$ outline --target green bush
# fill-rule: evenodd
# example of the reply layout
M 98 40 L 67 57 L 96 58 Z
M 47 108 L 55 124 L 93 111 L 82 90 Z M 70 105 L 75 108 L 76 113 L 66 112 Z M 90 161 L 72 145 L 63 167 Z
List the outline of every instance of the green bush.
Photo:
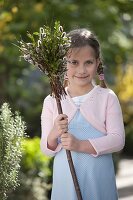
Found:
M 7 195 L 9 191 L 11 191 L 16 188 L 19 184 L 18 174 L 20 169 L 20 165 L 22 154 L 22 150 L 23 150 L 22 146 L 22 142 L 24 138 L 26 135 L 25 130 L 26 128 L 25 123 L 22 119 L 19 113 L 20 112 L 15 112 L 15 114 L 13 114 L 10 108 L 8 103 L 4 103 L 1 107 L 0 112 L 0 200 L 6 200 L 8 195 Z

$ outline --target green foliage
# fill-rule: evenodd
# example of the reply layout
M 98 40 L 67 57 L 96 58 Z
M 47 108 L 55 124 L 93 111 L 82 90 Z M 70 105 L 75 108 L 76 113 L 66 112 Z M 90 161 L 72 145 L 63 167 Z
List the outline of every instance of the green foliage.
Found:
M 22 155 L 22 141 L 25 136 L 26 136 L 25 129 L 25 124 L 22 120 L 21 115 L 17 112 L 16 111 L 14 116 L 9 107 L 8 103 L 4 103 L 1 108 L 0 121 L 0 198 L 1 200 L 5 200 L 7 197 L 7 192 L 9 192 L 9 190 L 14 189 L 18 186 L 18 174 L 20 167 L 20 163 Z
M 44 178 L 44 181 L 47 182 L 49 181 L 49 179 L 52 175 L 51 171 L 50 166 L 52 159 L 48 157 L 43 155 L 40 150 L 40 138 L 36 137 L 32 139 L 27 138 L 24 142 L 24 148 L 22 160 L 21 165 L 21 171 L 26 174 L 29 175 L 36 176 Z

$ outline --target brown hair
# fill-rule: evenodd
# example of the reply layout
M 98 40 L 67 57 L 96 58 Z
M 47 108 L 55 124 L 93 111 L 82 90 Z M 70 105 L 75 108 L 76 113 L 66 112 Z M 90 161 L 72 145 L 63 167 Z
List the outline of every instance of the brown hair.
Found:
M 97 73 L 100 80 L 100 86 L 104 88 L 107 88 L 106 84 L 104 80 L 104 73 L 102 61 L 101 51 L 99 42 L 95 35 L 90 31 L 84 28 L 80 29 L 76 29 L 71 31 L 67 34 L 71 39 L 71 44 L 70 48 L 75 48 L 87 46 L 87 45 L 93 48 L 94 50 L 96 55 L 96 59 L 99 58 L 101 62 L 100 63 L 97 69 Z M 67 84 L 67 80 L 64 81 L 65 87 Z

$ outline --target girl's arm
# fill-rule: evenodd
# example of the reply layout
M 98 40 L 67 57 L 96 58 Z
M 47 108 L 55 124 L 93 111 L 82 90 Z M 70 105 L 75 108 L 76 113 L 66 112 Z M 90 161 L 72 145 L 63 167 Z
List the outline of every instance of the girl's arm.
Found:
M 123 121 L 122 113 L 119 101 L 115 93 L 110 93 L 109 95 L 108 102 L 106 110 L 106 122 L 105 120 L 106 130 L 107 134 L 101 137 L 92 139 L 89 139 L 89 141 L 92 145 L 96 151 L 97 153 L 97 154 L 93 156 L 96 156 L 104 154 L 116 152 L 121 150 L 122 149 L 123 149 L 125 142 L 125 133 Z
M 55 151 L 55 149 L 56 149 L 58 145 L 57 138 L 54 138 L 53 134 L 54 136 L 54 130 L 52 129 L 47 138 L 47 145 L 48 149 L 53 150 L 51 151 Z
M 79 143 L 79 152 L 91 154 L 96 155 L 97 153 L 91 143 L 87 140 L 81 140 Z
M 46 97 L 43 104 L 43 107 L 41 115 L 41 136 L 40 147 L 42 152 L 46 155 L 50 156 L 54 156 L 56 152 L 60 151 L 61 147 L 61 144 L 57 144 L 56 146 L 56 141 L 54 141 L 54 145 L 52 141 L 52 144 L 48 145 L 48 137 L 54 124 L 53 123 L 53 108 L 52 99 L 51 99 L 52 97 L 50 95 Z

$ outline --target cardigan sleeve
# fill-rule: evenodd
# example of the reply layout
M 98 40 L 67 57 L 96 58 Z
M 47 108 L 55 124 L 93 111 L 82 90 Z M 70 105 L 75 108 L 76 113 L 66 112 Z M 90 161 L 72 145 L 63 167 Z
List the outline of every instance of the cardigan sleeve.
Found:
M 106 131 L 106 135 L 98 138 L 93 139 L 89 139 L 90 142 L 98 154 L 94 155 L 93 156 L 97 157 L 96 156 L 104 154 L 116 152 L 121 150 L 122 149 L 123 149 L 125 142 L 125 134 L 123 120 L 121 108 L 119 101 L 117 97 L 114 92 L 110 92 L 108 98 L 106 110 L 106 119 L 105 123 Z
M 55 153 L 59 151 L 61 148 L 61 144 L 58 144 L 57 148 L 53 151 L 53 150 L 48 149 L 47 143 L 47 139 L 48 135 L 50 132 L 53 126 L 53 108 L 52 99 L 50 98 L 53 98 L 49 95 L 50 96 L 47 96 L 44 100 L 41 116 L 41 136 L 40 147 L 42 152 L 46 155 L 51 156 L 51 157 L 55 155 Z

